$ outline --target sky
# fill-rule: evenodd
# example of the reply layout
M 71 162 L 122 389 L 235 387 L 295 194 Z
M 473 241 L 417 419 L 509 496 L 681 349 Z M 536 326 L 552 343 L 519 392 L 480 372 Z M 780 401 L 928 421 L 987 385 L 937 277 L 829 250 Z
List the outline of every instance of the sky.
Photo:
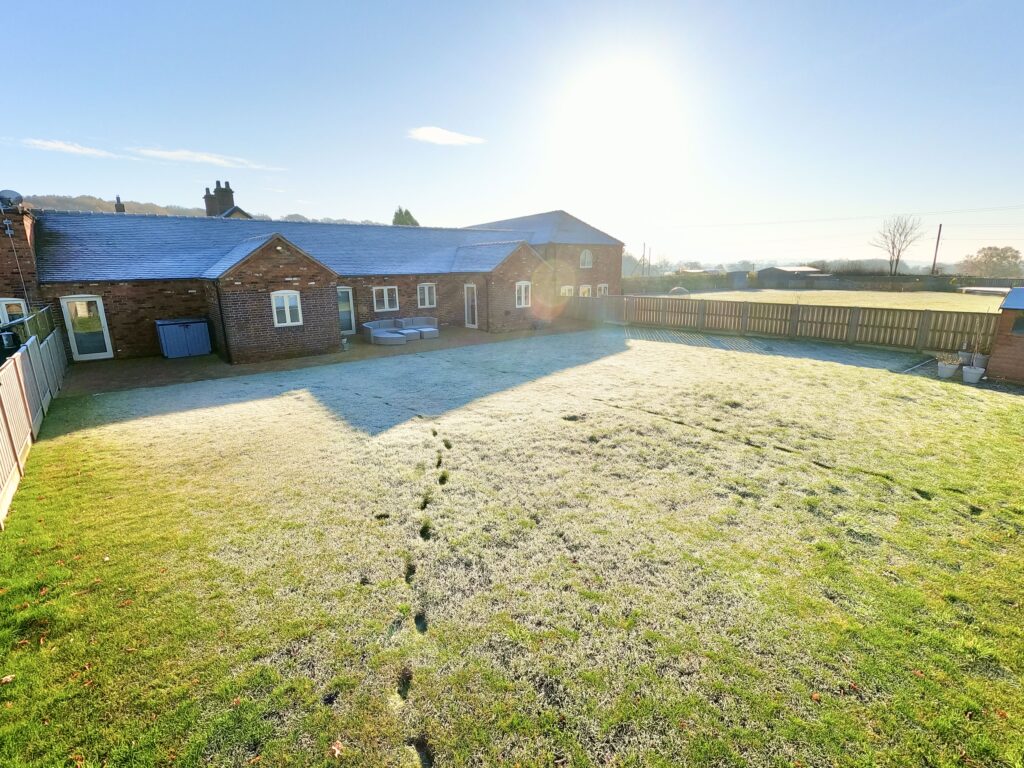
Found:
M 880 257 L 868 242 L 887 214 L 920 214 L 925 235 L 909 254 L 910 261 L 931 261 L 937 225 L 944 224 L 939 261 L 953 262 L 985 245 L 1024 246 L 1024 4 L 1020 0 L 899 2 L 593 2 L 442 3 L 368 2 L 68 3 L 7 4 L 3 15 L 4 115 L 0 131 L 0 186 L 28 194 L 82 194 L 197 207 L 214 180 L 230 180 L 238 204 L 250 212 L 389 221 L 396 206 L 405 206 L 425 225 L 460 226 L 561 208 L 626 242 L 627 251 L 669 261 L 796 263 L 812 260 Z

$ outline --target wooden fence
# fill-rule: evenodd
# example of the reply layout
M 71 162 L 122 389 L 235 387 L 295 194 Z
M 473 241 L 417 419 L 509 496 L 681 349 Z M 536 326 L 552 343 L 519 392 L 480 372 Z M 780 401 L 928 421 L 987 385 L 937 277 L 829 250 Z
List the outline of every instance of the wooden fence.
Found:
M 984 313 L 788 304 L 649 296 L 607 296 L 601 297 L 567 299 L 564 315 L 580 320 L 672 328 L 705 332 L 811 340 L 935 351 L 954 351 L 974 347 L 976 341 L 982 349 L 991 348 L 999 313 Z
M 0 472 L 0 528 L 2 528 L 12 499 L 24 473 L 25 462 L 34 439 L 38 436 L 43 419 L 53 398 L 62 387 L 68 363 L 60 330 L 54 327 L 51 318 L 35 318 L 32 323 L 22 322 L 25 328 L 48 334 L 40 340 L 40 336 L 32 335 L 15 353 L 0 365 Z M 36 315 L 50 312 L 48 307 Z

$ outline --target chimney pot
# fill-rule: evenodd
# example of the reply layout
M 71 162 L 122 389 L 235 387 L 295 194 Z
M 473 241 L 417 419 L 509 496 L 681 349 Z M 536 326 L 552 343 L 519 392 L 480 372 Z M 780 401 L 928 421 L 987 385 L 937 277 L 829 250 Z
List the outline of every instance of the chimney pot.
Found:
M 115 209 L 115 213 L 125 213 L 125 207 L 121 200 L 120 196 L 116 194 Z
M 217 189 L 221 188 L 221 182 L 222 181 L 218 180 L 216 182 L 216 187 Z

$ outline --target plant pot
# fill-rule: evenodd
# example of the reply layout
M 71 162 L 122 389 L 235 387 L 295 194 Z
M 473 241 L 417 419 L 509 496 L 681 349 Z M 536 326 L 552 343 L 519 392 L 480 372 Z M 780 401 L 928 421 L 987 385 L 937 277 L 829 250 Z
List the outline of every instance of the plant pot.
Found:
M 962 375 L 964 383 L 971 384 L 977 384 L 981 379 L 985 372 L 985 368 L 976 366 L 965 365 L 962 370 Z
M 938 366 L 938 376 L 942 379 L 951 379 L 959 368 L 959 363 L 948 363 L 939 361 Z
M 958 354 L 961 363 L 966 366 L 971 364 L 972 352 L 965 350 L 959 350 Z
M 969 364 L 976 367 L 986 368 L 989 360 L 989 355 L 985 355 L 980 353 L 976 353 L 978 354 L 973 355 L 972 359 Z

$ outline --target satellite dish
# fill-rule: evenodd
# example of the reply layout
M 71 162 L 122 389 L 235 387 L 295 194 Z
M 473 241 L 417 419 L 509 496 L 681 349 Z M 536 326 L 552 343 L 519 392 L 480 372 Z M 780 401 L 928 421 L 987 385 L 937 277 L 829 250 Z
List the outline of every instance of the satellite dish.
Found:
M 13 190 L 5 189 L 0 191 L 0 209 L 13 208 L 19 206 L 23 201 L 22 195 Z

